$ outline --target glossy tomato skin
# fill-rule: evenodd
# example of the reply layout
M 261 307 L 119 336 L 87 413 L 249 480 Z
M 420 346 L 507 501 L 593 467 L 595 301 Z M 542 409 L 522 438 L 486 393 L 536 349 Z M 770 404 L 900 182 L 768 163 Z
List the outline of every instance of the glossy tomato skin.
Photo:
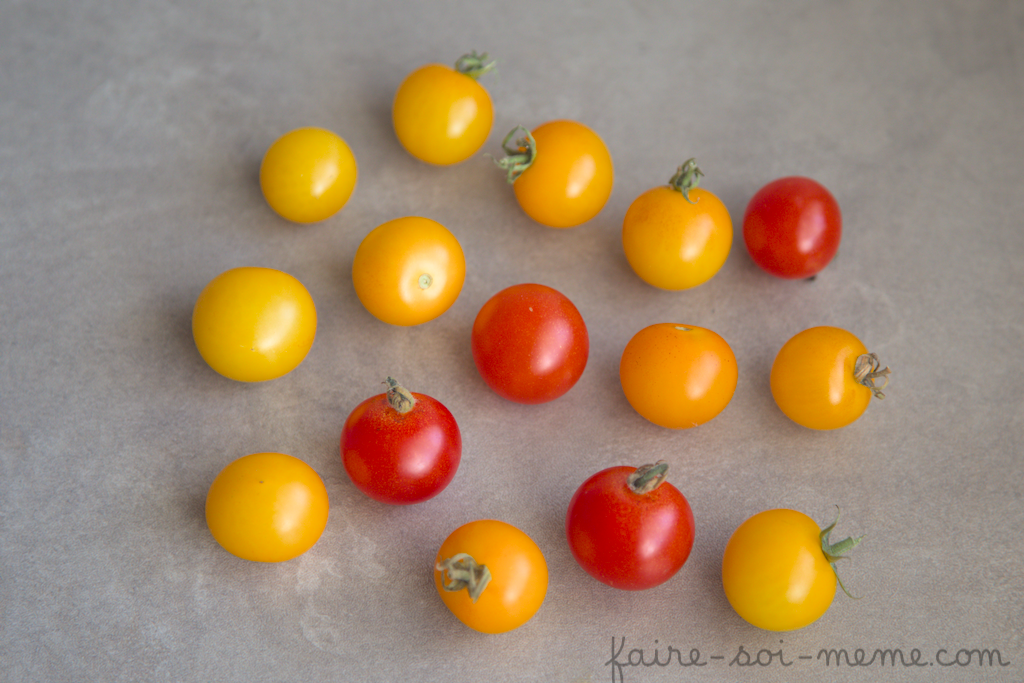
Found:
M 784 414 L 800 425 L 816 430 L 831 430 L 849 425 L 864 413 L 872 397 L 872 390 L 855 380 L 854 369 L 858 357 L 868 352 L 865 346 L 853 333 L 835 327 L 821 326 L 806 330 L 794 336 L 780 349 L 772 366 L 770 377 L 770 386 L 774 400 Z
M 688 190 L 692 205 L 681 192 L 666 185 L 649 190 L 638 197 L 628 209 L 624 219 L 622 234 L 624 252 L 630 265 L 640 278 L 649 284 L 662 289 L 676 291 L 695 287 L 707 281 L 722 268 L 730 252 L 732 240 L 732 224 L 727 208 L 716 195 L 702 188 Z
M 443 404 L 427 395 L 411 392 L 416 404 L 404 415 L 390 405 L 386 394 L 371 397 L 358 405 L 347 418 L 341 436 L 341 455 L 345 469 L 355 486 L 371 498 L 384 503 L 400 505 L 419 503 L 436 496 L 452 481 L 460 464 L 462 447 L 461 433 L 454 417 Z
M 728 343 L 714 331 L 695 326 L 671 323 L 660 323 L 641 329 L 626 346 L 620 361 L 620 380 L 626 398 L 636 411 L 654 424 L 673 429 L 685 429 L 697 426 L 714 418 L 728 405 L 735 391 L 738 375 L 736 359 Z
M 297 367 L 307 355 L 314 341 L 317 324 L 315 305 L 308 291 L 297 279 L 287 273 L 267 268 L 243 267 L 226 271 L 212 280 L 199 295 L 193 311 L 192 324 L 194 340 L 201 355 L 212 368 L 223 376 L 239 381 L 251 382 L 264 381 L 282 376 Z
M 574 227 L 595 217 L 605 205 L 612 191 L 614 172 L 611 156 L 602 139 L 588 127 L 575 121 L 557 120 L 543 124 L 532 131 L 536 146 L 536 154 L 532 164 L 513 182 L 513 190 L 518 202 L 527 215 L 541 224 L 556 228 Z
M 748 251 L 755 262 L 767 272 L 781 278 L 796 279 L 809 278 L 823 269 L 834 257 L 839 247 L 842 229 L 841 210 L 832 194 L 821 184 L 809 178 L 794 176 L 777 179 L 762 187 L 749 202 L 743 219 L 743 234 Z
M 627 590 L 643 590 L 662 584 L 677 573 L 689 557 L 694 541 L 694 518 L 687 499 L 670 483 L 664 482 L 648 493 L 638 493 L 629 487 L 628 478 L 638 468 L 619 466 L 606 469 L 590 477 L 578 488 L 569 504 L 566 521 L 566 531 L 571 552 L 582 568 L 595 578 L 612 587 Z
M 408 216 L 387 221 L 374 229 L 360 243 L 353 260 L 352 275 L 356 294 L 367 310 L 381 321 L 398 326 L 414 326 L 433 320 L 449 309 L 461 292 L 465 278 L 465 256 L 460 244 L 453 234 L 441 224 L 428 218 L 417 216 Z
M 471 344 L 474 360 L 482 377 L 495 392 L 509 400 L 525 404 L 538 404 L 557 399 L 573 387 L 584 371 L 589 353 L 589 338 L 583 318 L 569 299 L 555 289 L 539 284 L 519 284 L 498 292 L 480 309 L 473 326 Z
M 345 141 L 334 133 L 323 128 L 307 127 L 289 132 L 273 143 L 264 156 L 260 171 L 260 183 L 265 199 L 274 211 L 287 220 L 298 223 L 313 223 L 325 220 L 336 213 L 346 204 L 355 188 L 357 177 L 357 165 L 354 155 Z
M 413 71 L 398 88 L 392 107 L 392 119 L 397 138 L 411 155 L 425 162 L 436 165 L 451 165 L 466 160 L 480 149 L 489 135 L 493 121 L 493 104 L 488 92 L 473 78 L 442 64 L 430 64 Z
M 443 602 L 455 616 L 467 626 L 479 632 L 492 634 L 508 632 L 524 624 L 536 614 L 545 599 L 549 578 L 547 564 L 539 547 L 527 534 L 512 525 L 496 520 L 478 520 L 459 527 L 443 542 L 436 557 L 434 575 L 435 587 Z M 489 569 L 491 576 L 490 582 L 476 601 L 472 600 L 466 590 L 449 591 L 444 588 L 446 573 L 436 567 L 445 560 L 464 553 Z
M 314 545 L 323 533 L 327 523 L 329 507 L 326 489 L 318 474 L 300 459 L 282 453 L 256 453 L 234 460 L 217 475 L 208 492 L 205 509 L 207 523 L 213 536 L 228 552 L 247 560 L 265 562 L 283 562 L 301 555 Z
M 823 552 L 818 525 L 808 516 L 793 510 L 777 509 L 762 512 L 745 521 L 733 534 L 727 543 L 723 559 L 722 571 L 723 585 L 727 599 L 739 615 L 754 626 L 771 631 L 789 631 L 805 627 L 822 616 L 833 602 L 838 578 Z

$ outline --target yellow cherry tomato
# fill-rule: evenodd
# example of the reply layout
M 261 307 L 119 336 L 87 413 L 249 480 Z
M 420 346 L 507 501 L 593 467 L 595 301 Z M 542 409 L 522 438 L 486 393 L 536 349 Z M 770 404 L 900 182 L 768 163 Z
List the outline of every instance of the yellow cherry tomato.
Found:
M 354 155 L 344 140 L 331 131 L 315 127 L 306 127 L 289 132 L 273 143 L 264 156 L 260 171 L 260 183 L 265 199 L 274 211 L 287 220 L 298 223 L 313 223 L 327 219 L 339 211 L 348 201 L 355 187 L 357 176 L 357 165 Z
M 268 268 L 244 267 L 229 270 L 214 278 L 200 294 L 193 310 L 192 325 L 194 340 L 201 355 L 214 370 L 230 379 L 249 382 L 263 381 L 280 377 L 298 366 L 310 350 L 316 333 L 317 317 L 313 301 L 308 291 L 297 279 L 286 273 Z
M 503 633 L 521 626 L 537 612 L 544 600 L 548 584 L 547 564 L 540 549 L 530 537 L 512 525 L 496 520 L 480 520 L 460 526 L 441 545 L 435 563 L 434 579 L 436 588 L 443 602 L 459 620 L 472 629 L 485 633 Z
M 843 427 L 855 421 L 865 410 L 872 397 L 885 398 L 881 390 L 888 381 L 889 368 L 881 369 L 876 355 L 869 354 L 863 343 L 851 333 L 840 328 L 821 326 L 803 331 L 789 340 L 778 353 L 771 369 L 770 384 L 773 397 L 783 413 L 799 424 L 812 429 L 827 430 Z
M 556 228 L 568 228 L 584 223 L 597 215 L 607 202 L 612 190 L 614 174 L 611 156 L 602 139 L 587 126 L 574 121 L 558 120 L 543 124 L 530 133 L 520 126 L 510 132 L 503 144 L 507 157 L 497 163 L 506 170 L 518 202 L 527 215 L 541 224 Z M 510 140 L 521 130 L 525 135 L 510 145 Z
M 465 279 L 465 260 L 463 250 L 454 235 L 439 223 L 427 218 L 412 216 L 391 220 L 377 227 L 366 236 L 358 248 L 353 263 L 353 281 L 357 296 L 369 312 L 382 321 L 395 325 L 410 326 L 430 321 L 445 312 L 458 297 Z
M 317 542 L 326 527 L 329 506 L 327 492 L 321 479 L 314 470 L 301 460 L 290 455 L 270 452 L 247 455 L 234 461 L 219 473 L 210 487 L 206 501 L 206 520 L 212 534 L 219 544 L 229 552 L 243 559 L 265 562 L 279 562 L 289 560 L 305 552 Z
M 638 413 L 655 424 L 672 429 L 686 429 L 705 423 L 719 414 L 731 400 L 737 384 L 738 372 L 735 356 L 726 341 L 713 331 L 695 326 L 670 323 L 661 323 L 644 328 L 633 337 L 624 349 L 620 362 L 620 380 L 626 398 Z
M 409 153 L 422 161 L 437 165 L 450 165 L 463 161 L 478 151 L 487 139 L 493 123 L 493 106 L 489 93 L 475 80 L 494 65 L 486 62 L 488 55 L 472 53 L 459 59 L 454 68 L 439 64 L 426 65 L 410 73 L 397 90 L 392 109 L 393 124 L 398 140 Z
M 692 159 L 678 169 L 668 185 L 651 189 L 639 196 L 628 209 L 623 222 L 622 239 L 626 258 L 639 277 L 649 284 L 667 290 L 683 290 L 702 284 L 718 272 L 727 259 L 732 243 L 732 223 L 726 206 L 712 193 L 696 186 L 701 173 Z
M 728 601 L 739 615 L 754 626 L 771 631 L 789 631 L 807 626 L 825 613 L 833 601 L 838 579 L 832 564 L 846 551 L 856 546 L 861 539 L 848 538 L 830 545 L 828 537 L 835 523 L 822 531 L 813 520 L 803 513 L 787 509 L 773 509 L 756 514 L 738 527 L 727 543 L 723 557 L 722 570 L 723 587 Z

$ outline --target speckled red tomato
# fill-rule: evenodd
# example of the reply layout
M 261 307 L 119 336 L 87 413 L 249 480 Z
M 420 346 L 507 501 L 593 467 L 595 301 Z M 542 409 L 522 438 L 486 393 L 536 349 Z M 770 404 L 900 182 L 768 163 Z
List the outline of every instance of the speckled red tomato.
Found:
M 428 500 L 442 491 L 453 479 L 461 459 L 461 435 L 455 418 L 443 404 L 427 395 L 409 392 L 389 376 L 387 392 L 365 400 L 354 409 L 346 420 L 341 436 L 341 455 L 346 471 L 356 487 L 375 500 L 391 504 L 411 504 Z
M 569 505 L 566 520 L 566 531 L 571 552 L 582 568 L 595 578 L 613 587 L 628 590 L 642 590 L 662 584 L 676 574 L 688 559 L 694 540 L 694 518 L 687 499 L 671 484 L 664 481 L 668 465 L 660 462 L 638 468 L 622 466 L 608 468 L 587 479 L 576 492 Z

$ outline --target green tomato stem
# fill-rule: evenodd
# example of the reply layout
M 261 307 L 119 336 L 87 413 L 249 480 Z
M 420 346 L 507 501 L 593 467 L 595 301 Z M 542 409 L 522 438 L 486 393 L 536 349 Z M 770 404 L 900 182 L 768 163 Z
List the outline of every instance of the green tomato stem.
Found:
M 861 354 L 855 361 L 854 372 L 854 377 L 857 382 L 869 388 L 877 399 L 884 399 L 885 395 L 882 390 L 888 383 L 891 370 L 887 367 L 880 369 L 881 364 L 876 353 Z M 883 380 L 881 386 L 876 386 L 875 381 L 879 379 Z
M 497 63 L 493 60 L 488 62 L 488 53 L 478 54 L 475 50 L 470 53 L 463 55 L 455 62 L 454 69 L 460 73 L 476 80 L 481 76 L 492 70 Z
M 401 414 L 405 414 L 411 411 L 416 403 L 415 397 L 395 380 L 389 376 L 384 382 L 388 387 L 386 394 L 387 399 L 391 407 Z
M 502 146 L 506 156 L 500 160 L 496 159 L 494 161 L 497 166 L 506 172 L 507 183 L 511 184 L 530 167 L 536 157 L 536 142 L 529 130 L 519 124 L 507 134 L 502 143 Z M 521 131 L 523 136 L 510 145 L 512 139 Z
M 857 538 L 849 537 L 830 545 L 829 538 L 830 534 L 838 522 L 839 518 L 839 509 L 837 505 L 837 512 L 835 520 L 828 526 L 822 530 L 819 536 L 821 544 L 822 551 L 833 570 L 836 576 L 837 581 L 845 594 L 850 598 L 859 599 L 851 595 L 844 585 L 839 575 L 836 565 L 837 560 L 848 559 L 845 554 L 857 546 L 864 539 L 863 535 Z
M 689 191 L 699 186 L 700 178 L 705 174 L 697 167 L 695 158 L 690 158 L 682 165 L 678 167 L 676 172 L 668 182 L 671 188 L 682 193 L 687 202 L 694 204 L 696 203 L 689 198 Z
M 445 591 L 455 592 L 466 588 L 471 599 L 475 603 L 491 580 L 491 574 L 486 565 L 478 564 L 473 557 L 465 553 L 460 553 L 438 562 L 435 566 L 436 570 L 442 572 L 442 586 Z
M 638 494 L 645 494 L 651 492 L 663 483 L 667 475 L 668 464 L 664 460 L 660 460 L 653 464 L 646 464 L 639 467 L 627 477 L 627 483 L 631 491 Z

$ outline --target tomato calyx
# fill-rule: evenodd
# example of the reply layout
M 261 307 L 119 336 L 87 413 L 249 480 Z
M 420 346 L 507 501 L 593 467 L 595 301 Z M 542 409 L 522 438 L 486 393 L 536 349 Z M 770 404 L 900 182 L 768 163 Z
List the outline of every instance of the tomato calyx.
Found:
M 887 385 L 891 371 L 888 367 L 880 370 L 881 364 L 876 353 L 861 354 L 856 360 L 854 367 L 854 377 L 856 381 L 870 389 L 875 397 L 884 400 L 885 396 L 882 390 Z M 874 381 L 882 379 L 882 384 L 878 387 Z
M 648 493 L 654 490 L 664 482 L 667 475 L 668 465 L 665 461 L 660 460 L 655 463 L 642 465 L 627 477 L 627 485 L 632 492 L 641 495 Z
M 485 52 L 479 55 L 475 50 L 467 54 L 461 56 L 455 63 L 454 70 L 475 80 L 492 70 L 496 66 L 496 61 L 492 60 L 488 62 L 489 55 Z
M 412 393 L 399 384 L 396 380 L 389 376 L 384 382 L 388 387 L 386 395 L 389 405 L 400 414 L 405 414 L 411 411 L 416 404 L 416 400 Z
M 475 603 L 491 580 L 491 573 L 487 566 L 477 563 L 473 557 L 465 553 L 458 553 L 449 558 L 439 561 L 435 566 L 436 570 L 442 572 L 442 589 L 451 592 L 456 592 L 466 588 L 471 600 Z
M 494 159 L 495 164 L 506 172 L 507 183 L 511 184 L 531 166 L 536 157 L 536 142 L 531 132 L 522 125 L 518 125 L 509 132 L 502 142 L 502 147 L 506 155 L 503 159 Z M 521 130 L 523 136 L 515 140 L 514 144 L 509 144 L 512 140 Z
M 669 181 L 669 186 L 673 189 L 682 193 L 687 202 L 691 204 L 697 204 L 689 196 L 689 191 L 699 186 L 700 180 L 705 174 L 697 167 L 695 158 L 690 158 L 682 165 L 678 167 L 676 172 Z
M 845 594 L 850 598 L 859 599 L 851 594 L 845 587 L 839 575 L 836 562 L 842 559 L 848 559 L 845 554 L 857 546 L 864 539 L 863 535 L 856 538 L 848 537 L 833 544 L 829 543 L 829 536 L 839 520 L 840 511 L 837 505 L 837 512 L 835 520 L 828 526 L 820 531 L 819 535 L 822 551 L 833 570 L 836 576 L 837 581 Z

